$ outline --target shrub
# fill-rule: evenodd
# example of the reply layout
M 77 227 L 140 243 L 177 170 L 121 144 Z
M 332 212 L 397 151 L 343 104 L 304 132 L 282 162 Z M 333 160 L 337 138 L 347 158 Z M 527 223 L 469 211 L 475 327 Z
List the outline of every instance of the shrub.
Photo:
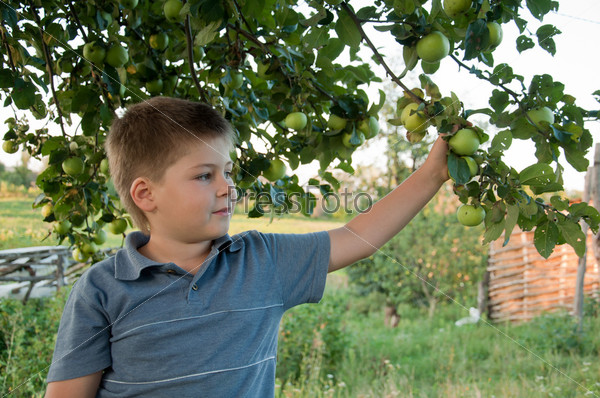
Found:
M 295 384 L 301 380 L 308 381 L 324 381 L 328 375 L 335 375 L 336 369 L 340 367 L 344 358 L 349 339 L 344 327 L 342 315 L 346 312 L 345 301 L 338 295 L 329 294 L 319 305 L 302 305 L 287 312 L 284 316 L 280 326 L 277 370 L 277 378 L 284 384 L 291 382 Z

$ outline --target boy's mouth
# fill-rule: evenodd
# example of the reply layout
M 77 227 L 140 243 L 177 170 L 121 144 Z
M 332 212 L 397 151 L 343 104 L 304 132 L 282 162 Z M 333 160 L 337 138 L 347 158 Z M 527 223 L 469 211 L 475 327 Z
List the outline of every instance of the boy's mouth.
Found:
M 231 208 L 227 207 L 222 208 L 212 213 L 214 214 L 223 216 L 227 216 L 231 215 L 232 211 Z

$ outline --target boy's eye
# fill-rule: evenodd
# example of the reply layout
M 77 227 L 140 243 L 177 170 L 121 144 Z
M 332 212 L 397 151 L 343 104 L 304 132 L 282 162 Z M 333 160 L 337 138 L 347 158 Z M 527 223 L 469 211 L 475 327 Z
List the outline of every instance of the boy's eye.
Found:
M 231 179 L 233 176 L 233 172 L 231 171 L 225 171 L 225 176 L 227 179 Z
M 208 173 L 204 174 L 202 174 L 197 177 L 196 178 L 201 181 L 206 181 L 210 180 L 211 175 Z

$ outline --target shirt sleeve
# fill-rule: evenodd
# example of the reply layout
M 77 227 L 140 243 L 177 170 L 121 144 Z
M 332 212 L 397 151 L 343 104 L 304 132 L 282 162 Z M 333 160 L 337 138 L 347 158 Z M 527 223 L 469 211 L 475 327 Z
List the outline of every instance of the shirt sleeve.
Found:
M 330 241 L 328 232 L 322 231 L 308 234 L 269 234 L 271 249 L 277 275 L 282 287 L 283 303 L 286 310 L 300 304 L 320 302 L 324 291 L 330 259 Z
M 110 322 L 102 307 L 98 295 L 100 294 L 93 287 L 89 287 L 88 279 L 84 278 L 85 273 L 75 284 L 65 306 L 58 331 L 56 343 L 52 361 L 47 378 L 48 382 L 71 379 L 91 374 L 103 370 L 111 365 L 110 344 Z

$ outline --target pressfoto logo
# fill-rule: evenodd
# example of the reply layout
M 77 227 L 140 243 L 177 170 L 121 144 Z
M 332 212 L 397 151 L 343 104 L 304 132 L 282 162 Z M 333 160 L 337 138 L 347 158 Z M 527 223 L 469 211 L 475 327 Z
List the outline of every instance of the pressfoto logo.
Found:
M 272 189 L 268 191 L 256 192 L 251 190 L 247 191 L 238 187 L 231 187 L 231 196 L 236 195 L 236 213 L 248 214 L 257 211 L 262 214 L 270 214 L 271 212 L 292 214 L 303 213 L 331 215 L 342 211 L 348 214 L 357 214 L 369 212 L 374 202 L 372 196 L 365 192 L 354 192 L 345 188 L 339 192 L 322 192 L 319 186 L 305 185 L 303 193 L 296 192 L 288 193 L 280 190 Z

